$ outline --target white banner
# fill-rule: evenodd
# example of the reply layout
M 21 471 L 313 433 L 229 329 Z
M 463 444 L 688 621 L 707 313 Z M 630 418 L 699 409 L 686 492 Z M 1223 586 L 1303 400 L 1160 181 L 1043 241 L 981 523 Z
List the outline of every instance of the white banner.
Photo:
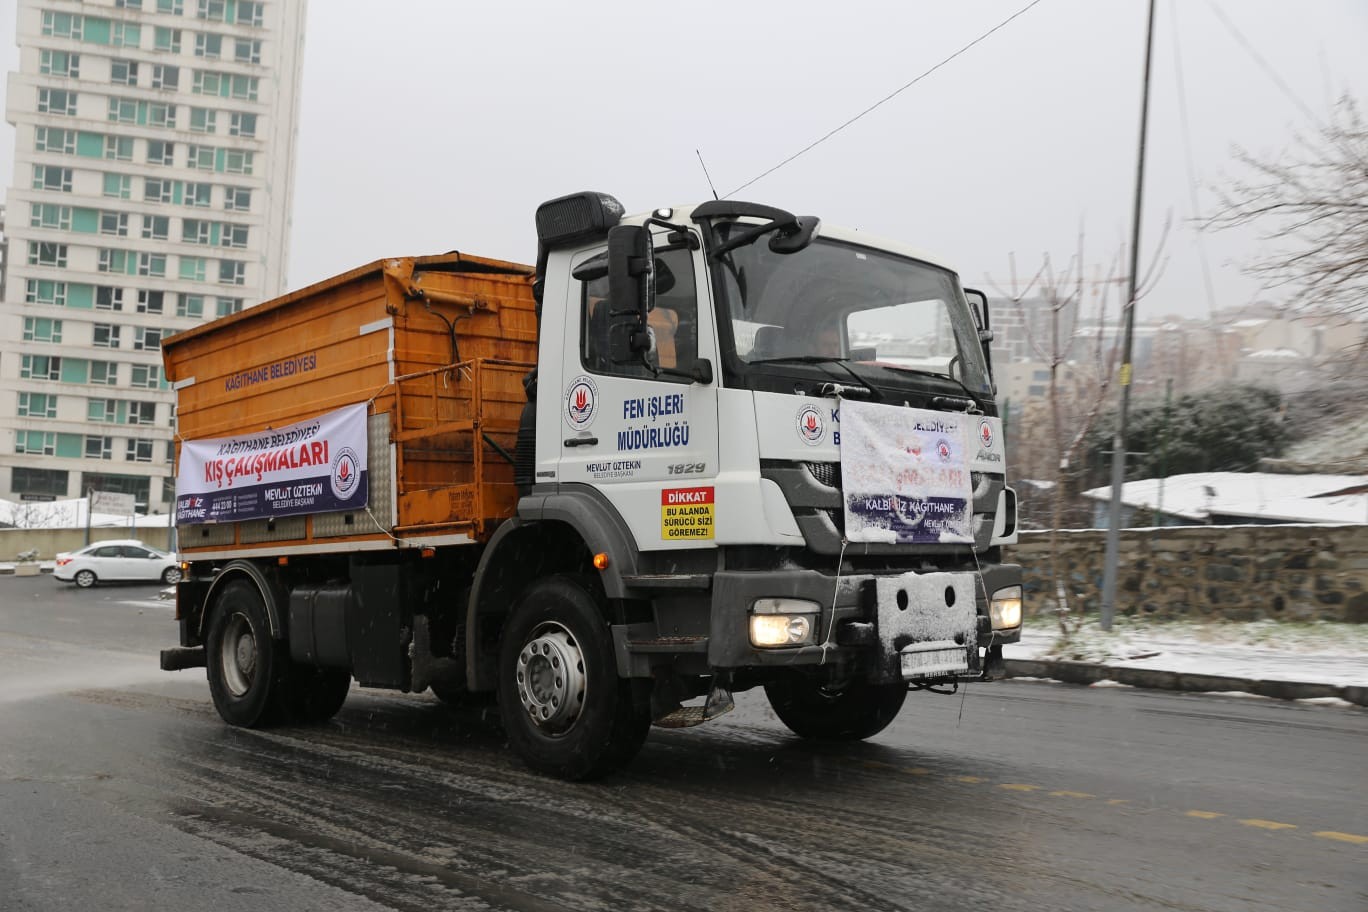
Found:
M 368 499 L 366 404 L 341 408 L 309 421 L 240 436 L 183 442 L 178 466 L 176 510 L 176 523 L 232 522 L 249 519 L 363 508 Z
M 971 416 L 843 400 L 840 407 L 840 447 L 846 540 L 853 542 L 918 543 L 972 543 L 972 485 L 968 463 Z

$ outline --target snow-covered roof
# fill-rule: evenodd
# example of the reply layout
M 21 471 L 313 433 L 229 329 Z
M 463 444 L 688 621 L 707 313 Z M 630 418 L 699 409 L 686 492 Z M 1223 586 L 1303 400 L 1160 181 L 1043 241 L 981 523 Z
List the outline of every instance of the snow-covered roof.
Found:
M 1122 502 L 1129 507 L 1148 510 L 1161 509 L 1163 513 L 1195 521 L 1205 521 L 1210 515 L 1231 516 L 1271 521 L 1357 524 L 1368 523 L 1368 475 L 1290 474 L 1214 472 L 1178 475 L 1163 479 L 1149 479 L 1127 482 L 1122 489 Z M 1111 498 L 1110 485 L 1082 492 L 1089 499 L 1105 501 Z M 1329 495 L 1356 488 L 1365 489 L 1364 493 Z
M 1285 348 L 1267 349 L 1253 351 L 1245 356 L 1249 358 L 1260 359 L 1270 359 L 1290 360 L 1303 358 L 1302 354 L 1296 350 Z

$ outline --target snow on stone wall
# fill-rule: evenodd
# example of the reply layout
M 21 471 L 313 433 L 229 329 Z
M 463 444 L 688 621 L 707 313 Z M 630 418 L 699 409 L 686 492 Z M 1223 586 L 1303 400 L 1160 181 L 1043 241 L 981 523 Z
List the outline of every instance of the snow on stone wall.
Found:
M 1263 525 L 1174 527 L 1122 531 L 1120 538 L 1117 614 L 1175 618 L 1326 620 L 1368 623 L 1368 526 Z M 1059 531 L 1059 563 L 1073 611 L 1095 612 L 1100 607 L 1106 539 L 1105 530 Z M 1022 532 L 1019 544 L 1006 549 L 1005 561 L 1022 564 L 1026 580 L 1026 614 L 1040 616 L 1052 613 L 1050 532 Z

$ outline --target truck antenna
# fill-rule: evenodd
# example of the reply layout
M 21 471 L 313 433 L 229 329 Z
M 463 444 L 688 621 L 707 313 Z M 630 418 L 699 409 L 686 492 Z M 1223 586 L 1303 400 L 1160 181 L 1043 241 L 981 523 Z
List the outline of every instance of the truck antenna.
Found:
M 717 192 L 709 174 L 705 163 L 701 155 L 701 151 L 696 148 L 696 154 L 697 156 L 715 200 L 719 199 Z

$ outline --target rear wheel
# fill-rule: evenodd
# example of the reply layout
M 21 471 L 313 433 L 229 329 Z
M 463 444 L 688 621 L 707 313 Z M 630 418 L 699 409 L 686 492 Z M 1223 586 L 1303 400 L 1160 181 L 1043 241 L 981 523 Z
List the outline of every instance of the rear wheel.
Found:
M 555 577 L 533 584 L 520 599 L 504 629 L 499 662 L 499 703 L 501 717 L 512 747 L 529 767 L 570 781 L 600 777 L 627 764 L 639 750 L 650 727 L 649 708 L 635 705 L 629 682 L 618 678 L 609 630 L 598 599 L 573 578 Z
M 77 586 L 81 588 L 89 588 L 95 585 L 97 579 L 96 575 L 92 570 L 84 569 L 77 572 L 74 576 L 74 581 Z
M 261 595 L 252 584 L 244 580 L 237 580 L 227 584 L 215 603 L 206 644 L 207 675 L 214 704 L 224 720 L 234 725 L 254 727 L 270 724 L 278 719 L 280 699 L 289 673 L 288 653 L 271 637 L 268 616 Z
M 851 681 L 839 687 L 824 684 L 808 676 L 793 674 L 765 685 L 765 692 L 777 716 L 795 734 L 808 739 L 845 741 L 860 740 L 873 736 L 889 725 L 897 715 L 906 697 L 907 689 L 905 683 L 871 684 L 861 680 Z
M 182 577 L 182 571 L 177 567 L 169 567 L 162 572 L 161 580 L 164 584 L 173 585 L 179 582 Z

